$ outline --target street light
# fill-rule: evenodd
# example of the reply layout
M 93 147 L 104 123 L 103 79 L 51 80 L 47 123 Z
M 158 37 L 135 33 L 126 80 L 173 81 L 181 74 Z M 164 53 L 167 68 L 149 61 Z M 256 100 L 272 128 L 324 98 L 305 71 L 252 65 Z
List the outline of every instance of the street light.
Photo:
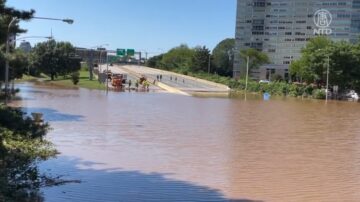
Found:
M 247 62 L 246 69 L 246 81 L 245 92 L 245 96 L 247 92 L 248 82 L 249 68 L 249 61 L 250 59 L 248 55 L 246 58 Z
M 5 104 L 7 104 L 8 93 L 9 83 L 9 60 L 7 57 L 5 67 Z M 18 22 L 18 18 L 14 17 L 11 21 L 8 26 L 7 34 L 6 49 L 6 54 L 8 57 L 9 49 L 9 43 L 10 39 L 9 32 L 10 34 L 10 29 L 13 25 L 14 23 Z
M 326 97 L 326 104 L 328 101 L 328 97 L 329 81 L 329 76 L 330 60 L 330 56 L 331 55 L 327 54 L 327 63 L 326 78 L 326 91 L 325 89 Z M 320 51 L 324 49 L 319 49 L 316 51 Z
M 25 37 L 21 37 L 16 39 L 16 41 L 30 38 L 45 38 L 50 40 L 54 37 L 48 36 L 27 36 Z
M 101 57 L 103 50 L 101 49 L 105 47 L 103 46 L 109 46 L 109 44 L 102 44 L 100 45 L 95 46 L 89 48 L 91 49 L 95 49 L 93 48 L 99 49 L 100 47 L 99 61 L 98 62 L 100 65 L 101 61 Z
M 329 53 L 327 56 L 328 61 L 327 59 L 327 74 L 326 89 L 326 103 L 328 100 L 328 96 L 329 82 L 329 74 L 330 60 Z
M 37 19 L 50 20 L 61 21 L 65 22 L 69 24 L 73 24 L 74 22 L 74 20 L 72 19 L 62 19 L 54 18 L 40 17 L 32 17 L 32 19 Z
M 7 104 L 8 93 L 9 83 L 9 61 L 10 60 L 6 59 L 5 70 L 5 104 Z M 19 20 L 17 17 L 13 17 L 11 21 L 8 26 L 7 34 L 6 49 L 6 55 L 8 55 L 9 51 L 9 46 L 10 36 L 9 38 L 10 29 L 13 25 L 15 23 L 19 22 Z M 61 21 L 65 22 L 69 24 L 73 24 L 74 22 L 74 20 L 70 19 L 59 19 L 55 18 L 37 17 L 32 17 L 32 19 L 36 19 L 51 20 Z

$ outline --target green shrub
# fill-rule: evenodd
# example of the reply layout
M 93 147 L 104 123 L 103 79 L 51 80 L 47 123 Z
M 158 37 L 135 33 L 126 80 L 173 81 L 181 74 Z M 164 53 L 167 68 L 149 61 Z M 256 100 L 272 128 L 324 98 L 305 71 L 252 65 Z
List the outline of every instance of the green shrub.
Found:
M 56 155 L 56 150 L 54 150 L 51 143 L 44 139 L 44 137 L 49 129 L 49 125 L 46 123 L 40 124 L 35 122 L 32 118 L 24 116 L 24 114 L 21 110 L 0 105 L 0 201 L 29 201 L 20 199 L 14 200 L 20 196 L 25 196 L 38 189 L 41 183 L 40 174 L 37 168 L 37 163 L 42 160 L 45 160 Z
M 315 89 L 317 90 L 313 90 L 313 98 L 318 99 L 324 99 L 326 98 L 326 94 L 325 89 Z
M 80 77 L 80 73 L 78 72 L 73 72 L 71 75 L 71 79 L 74 85 L 77 85 L 79 81 Z

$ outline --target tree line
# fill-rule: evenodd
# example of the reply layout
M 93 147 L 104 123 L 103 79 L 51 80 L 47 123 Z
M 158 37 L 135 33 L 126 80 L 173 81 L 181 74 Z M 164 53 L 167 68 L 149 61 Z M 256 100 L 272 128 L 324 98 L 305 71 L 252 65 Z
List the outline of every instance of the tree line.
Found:
M 155 56 L 150 58 L 147 62 L 147 66 L 159 68 L 172 71 L 177 71 L 186 74 L 192 72 L 208 72 L 214 74 L 231 77 L 232 73 L 234 57 L 235 39 L 225 39 L 216 46 L 212 52 L 205 46 L 198 46 L 191 48 L 184 44 L 173 48 L 166 53 Z
M 290 67 L 290 72 L 296 81 L 303 82 L 310 84 L 315 84 L 320 87 L 325 85 L 327 77 L 327 70 L 329 67 L 329 82 L 331 86 L 337 85 L 342 92 L 349 89 L 354 89 L 360 92 L 360 43 L 352 43 L 345 41 L 333 41 L 326 37 L 321 36 L 316 38 L 311 39 L 301 51 L 302 55 L 300 59 L 293 62 Z

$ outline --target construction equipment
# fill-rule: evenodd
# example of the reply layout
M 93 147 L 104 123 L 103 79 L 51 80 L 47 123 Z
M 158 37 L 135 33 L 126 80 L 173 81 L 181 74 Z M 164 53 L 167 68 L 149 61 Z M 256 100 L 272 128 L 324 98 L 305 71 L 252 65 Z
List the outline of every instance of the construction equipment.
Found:
M 147 79 L 144 75 L 142 75 L 139 80 L 140 85 L 142 85 L 144 81 L 148 80 Z
M 116 88 L 120 88 L 120 90 L 123 86 L 123 82 L 124 84 L 126 80 L 124 75 L 122 74 L 112 74 L 111 81 L 112 86 Z

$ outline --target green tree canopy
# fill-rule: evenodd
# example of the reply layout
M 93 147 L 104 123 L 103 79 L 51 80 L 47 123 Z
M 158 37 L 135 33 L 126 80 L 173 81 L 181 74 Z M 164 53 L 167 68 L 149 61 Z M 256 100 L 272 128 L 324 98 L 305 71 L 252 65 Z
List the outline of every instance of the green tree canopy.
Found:
M 258 68 L 262 65 L 270 62 L 269 57 L 264 53 L 252 48 L 248 48 L 250 49 L 241 50 L 240 52 L 240 56 L 246 61 L 248 57 L 249 59 L 249 70 Z
M 27 70 L 29 64 L 28 55 L 20 49 L 16 49 L 13 54 L 10 55 L 10 75 L 11 79 L 23 78 L 22 77 L 24 72 L 26 72 L 26 68 Z
M 323 36 L 311 39 L 302 51 L 302 55 L 300 59 L 293 62 L 290 67 L 290 71 L 291 75 L 301 81 L 304 81 L 308 83 L 317 83 L 317 85 L 325 85 L 328 65 L 329 65 L 329 79 L 330 85 L 338 85 L 342 90 L 349 89 L 353 89 L 360 90 L 360 44 L 354 44 L 344 41 L 334 42 Z
M 0 44 L 5 44 L 7 37 L 8 26 L 11 21 L 13 17 L 15 17 L 21 20 L 28 20 L 32 18 L 35 12 L 34 10 L 26 11 L 18 10 L 14 8 L 6 6 L 6 0 L 0 0 Z M 10 30 L 11 33 L 22 33 L 27 31 L 25 30 L 20 28 L 17 23 L 11 27 Z
M 210 50 L 204 46 L 203 47 L 199 46 L 194 48 L 194 54 L 192 58 L 192 71 L 197 72 L 201 71 L 206 72 L 208 71 L 209 60 L 210 54 Z
M 161 55 L 157 55 L 152 57 L 147 60 L 147 64 L 146 65 L 153 68 L 160 67 L 161 65 L 160 63 L 163 57 L 163 54 L 159 54 Z
M 214 71 L 216 71 L 219 75 L 226 76 L 232 76 L 233 68 L 233 64 L 234 60 L 233 53 L 235 46 L 235 39 L 230 39 L 230 38 L 222 41 L 218 44 L 216 46 L 212 52 L 213 58 Z
M 183 44 L 170 50 L 170 51 L 163 55 L 161 62 L 162 67 L 169 70 L 176 69 L 182 69 L 189 70 L 192 66 L 192 59 L 195 51 L 187 46 Z
M 0 0 L 0 81 L 4 81 L 5 71 L 5 60 L 6 58 L 10 60 L 10 64 L 12 72 L 11 76 L 16 78 L 21 77 L 20 74 L 23 74 L 18 71 L 23 69 L 23 65 L 27 62 L 25 57 L 20 56 L 20 53 L 16 51 L 13 56 L 11 55 L 14 50 L 12 46 L 10 49 L 10 53 L 5 58 L 5 54 L 6 43 L 8 35 L 8 27 L 13 18 L 15 17 L 20 20 L 29 20 L 33 16 L 35 12 L 34 10 L 26 11 L 18 10 L 14 8 L 6 6 L 6 0 Z M 17 34 L 26 32 L 26 30 L 20 28 L 17 21 L 14 25 L 10 27 L 9 33 Z
M 75 48 L 68 42 L 57 42 L 54 40 L 50 40 L 45 42 L 37 44 L 34 48 L 31 53 L 30 61 L 32 66 L 39 69 L 39 71 L 44 73 L 50 76 L 52 80 L 59 75 L 66 75 L 76 71 L 80 70 L 81 66 L 80 63 L 81 59 L 75 56 Z

